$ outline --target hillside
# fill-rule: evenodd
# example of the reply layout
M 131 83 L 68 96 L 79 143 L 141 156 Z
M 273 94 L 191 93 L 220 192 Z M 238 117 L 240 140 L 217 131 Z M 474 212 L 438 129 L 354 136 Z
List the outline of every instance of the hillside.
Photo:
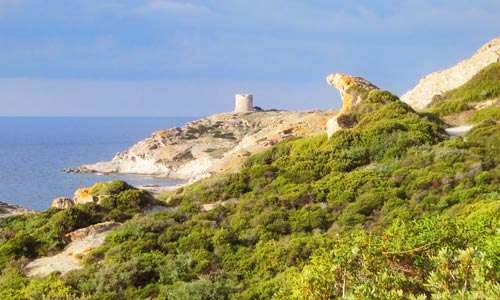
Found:
M 402 101 L 407 103 L 415 109 L 420 111 L 426 109 L 431 103 L 435 97 L 438 97 L 451 90 L 455 89 L 464 84 L 478 73 L 489 65 L 495 63 L 500 62 L 500 37 L 496 37 L 485 44 L 475 52 L 472 56 L 461 61 L 455 65 L 447 69 L 431 73 L 423 77 L 416 86 L 404 94 L 401 98 Z
M 464 84 L 455 89 L 449 91 L 438 97 L 435 97 L 429 108 L 430 111 L 438 114 L 450 123 L 477 123 L 492 118 L 498 120 L 500 119 L 500 63 L 493 63 L 482 70 L 468 81 Z
M 463 137 L 450 137 L 445 132 L 444 123 L 433 113 L 418 113 L 389 92 L 376 89 L 361 93 L 357 102 L 336 119 L 340 126 L 329 139 L 324 133 L 280 142 L 269 149 L 248 158 L 240 171 L 216 175 L 176 191 L 163 194 L 158 200 L 123 183 L 116 182 L 98 185 L 89 190 L 102 198 L 100 203 L 90 203 L 63 210 L 52 209 L 32 217 L 13 217 L 0 221 L 0 265 L 3 270 L 0 279 L 0 299 L 40 299 L 43 294 L 52 299 L 423 299 L 498 299 L 500 295 L 500 274 L 498 222 L 500 214 L 500 124 L 494 120 L 483 121 Z M 124 224 L 109 233 L 103 245 L 85 254 L 81 268 L 61 275 L 55 274 L 40 278 L 27 278 L 23 270 L 29 260 L 59 252 L 70 242 L 66 235 L 74 230 L 105 221 L 116 221 Z M 144 209 L 152 204 L 166 206 L 161 212 L 146 213 Z

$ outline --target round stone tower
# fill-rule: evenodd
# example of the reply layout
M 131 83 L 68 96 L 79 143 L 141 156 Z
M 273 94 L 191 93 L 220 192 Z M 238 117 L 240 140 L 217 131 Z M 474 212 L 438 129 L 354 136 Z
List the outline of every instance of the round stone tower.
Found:
M 243 113 L 250 112 L 254 111 L 253 100 L 253 95 L 249 94 L 236 94 L 235 97 L 235 107 L 234 112 L 237 113 Z

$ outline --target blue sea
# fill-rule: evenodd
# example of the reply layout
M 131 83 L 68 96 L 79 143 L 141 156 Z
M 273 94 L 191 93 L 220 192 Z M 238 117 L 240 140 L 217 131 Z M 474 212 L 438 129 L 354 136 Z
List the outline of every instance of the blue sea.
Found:
M 111 160 L 116 153 L 126 149 L 138 141 L 147 137 L 157 130 L 180 126 L 194 118 L 64 118 L 0 117 L 0 201 L 20 205 L 27 208 L 38 210 L 48 209 L 53 198 L 61 196 L 72 196 L 75 189 L 91 185 L 99 181 L 106 181 L 114 179 L 122 179 L 134 185 L 153 184 L 164 186 L 179 183 L 169 179 L 132 175 L 120 175 L 68 174 L 61 172 L 64 168 L 75 167 L 85 164 L 101 161 Z

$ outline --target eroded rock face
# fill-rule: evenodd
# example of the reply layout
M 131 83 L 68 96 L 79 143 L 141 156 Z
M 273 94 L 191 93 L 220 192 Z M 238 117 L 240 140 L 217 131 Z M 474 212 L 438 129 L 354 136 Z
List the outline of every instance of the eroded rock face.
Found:
M 422 78 L 416 86 L 401 97 L 401 100 L 411 106 L 416 110 L 422 110 L 429 106 L 434 98 L 448 91 L 456 88 L 465 83 L 484 68 L 492 63 L 500 61 L 500 36 L 485 44 L 471 57 L 462 61 L 456 65 L 448 69 L 432 73 Z
M 326 80 L 328 84 L 336 88 L 340 92 L 343 104 L 340 113 L 348 112 L 349 111 L 363 100 L 371 90 L 377 89 L 379 88 L 367 80 L 361 77 L 357 77 L 339 73 L 335 73 L 327 76 Z
M 328 111 L 296 112 L 276 111 L 265 111 L 244 114 L 222 113 L 191 122 L 180 128 L 173 128 L 157 132 L 150 137 L 137 143 L 129 149 L 116 155 L 111 161 L 82 166 L 78 169 L 85 172 L 118 173 L 130 173 L 162 176 L 187 180 L 195 180 L 221 171 L 237 169 L 248 156 L 271 146 L 283 140 L 323 132 L 327 120 L 333 113 Z
M 71 207 L 75 205 L 74 201 L 72 199 L 64 197 L 58 197 L 53 200 L 51 204 L 51 208 L 64 209 L 70 208 Z
M 334 133 L 342 128 L 349 127 L 349 122 L 348 118 L 344 118 L 348 112 L 349 112 L 363 101 L 367 96 L 370 91 L 378 89 L 379 88 L 364 78 L 351 76 L 345 74 L 335 73 L 327 76 L 326 80 L 328 84 L 336 88 L 340 92 L 342 100 L 342 107 L 340 112 L 334 117 L 328 120 L 327 125 L 327 133 L 329 137 Z

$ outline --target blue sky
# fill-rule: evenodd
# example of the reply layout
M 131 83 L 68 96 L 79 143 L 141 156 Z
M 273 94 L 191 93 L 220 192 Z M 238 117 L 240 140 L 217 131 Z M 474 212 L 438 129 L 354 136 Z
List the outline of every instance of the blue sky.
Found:
M 342 72 L 365 77 L 381 87 L 400 94 L 413 86 L 420 77 L 432 71 L 446 67 L 470 55 L 485 42 L 500 34 L 500 0 L 386 0 L 376 1 L 292 0 L 190 0 L 0 0 L 0 115 L 74 116 L 199 116 L 231 109 L 235 92 L 250 92 L 254 94 L 256 104 L 263 107 L 293 109 L 334 108 L 340 106 L 339 95 L 325 84 L 325 76 L 332 72 Z

